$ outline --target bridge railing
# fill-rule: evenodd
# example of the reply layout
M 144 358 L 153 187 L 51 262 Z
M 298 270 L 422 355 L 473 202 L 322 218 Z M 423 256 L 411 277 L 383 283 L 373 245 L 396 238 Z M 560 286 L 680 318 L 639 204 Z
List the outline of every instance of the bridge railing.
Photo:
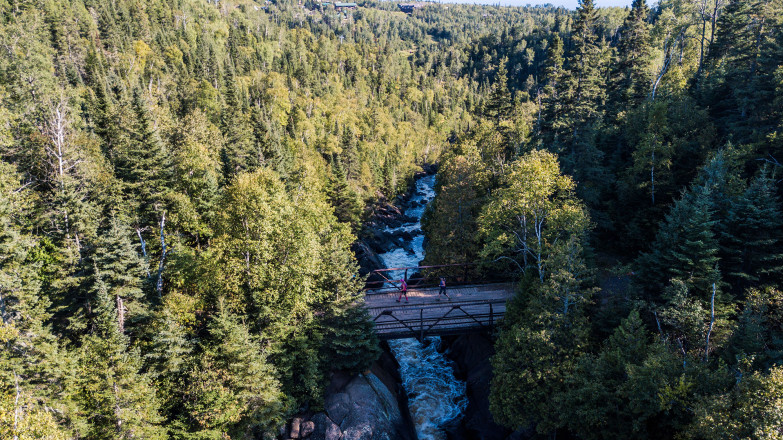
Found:
M 493 329 L 498 320 L 502 319 L 505 313 L 505 300 L 497 300 L 471 301 L 457 302 L 448 304 L 423 306 L 417 309 L 418 313 L 411 315 L 407 313 L 405 308 L 397 307 L 386 307 L 373 310 L 375 329 L 381 339 L 392 339 L 408 337 L 416 337 L 422 339 L 427 336 L 464 333 L 471 331 L 485 331 Z
M 460 264 L 403 267 L 395 268 L 379 269 L 371 272 L 363 290 L 367 295 L 386 293 L 400 290 L 400 278 L 405 278 L 409 289 L 417 289 L 438 287 L 441 277 L 445 279 L 447 288 L 454 286 L 509 281 L 509 277 L 493 272 L 481 271 L 479 263 L 464 263 Z

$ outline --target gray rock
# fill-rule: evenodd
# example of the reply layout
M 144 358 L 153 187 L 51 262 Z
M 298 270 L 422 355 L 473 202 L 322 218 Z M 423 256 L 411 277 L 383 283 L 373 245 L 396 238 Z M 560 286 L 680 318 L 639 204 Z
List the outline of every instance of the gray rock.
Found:
M 313 431 L 310 436 L 310 440 L 339 440 L 342 433 L 338 426 L 324 413 L 317 413 L 311 417 L 310 423 L 311 421 L 313 424 Z
M 374 439 L 373 435 L 373 431 L 371 426 L 365 424 L 358 426 L 353 426 L 343 433 L 343 437 L 342 440 L 370 440 Z
M 373 373 L 353 375 L 337 372 L 331 378 L 324 404 L 325 412 L 317 413 L 310 418 L 314 425 L 312 433 L 308 439 L 321 440 L 415 440 L 415 434 L 402 414 L 396 395 L 390 388 L 394 389 L 396 384 L 394 377 L 385 377 L 389 384 L 385 383 Z M 304 437 L 305 423 L 300 426 L 300 437 Z
M 352 406 L 351 411 L 340 424 L 343 434 L 343 440 L 379 440 L 403 438 L 403 421 L 396 398 L 375 374 L 357 375 L 343 390 L 350 398 Z
M 325 402 L 326 412 L 329 418 L 334 422 L 342 426 L 343 419 L 344 420 L 351 410 L 351 398 L 344 392 L 328 395 Z
M 315 425 L 313 421 L 305 421 L 307 422 L 303 422 L 300 426 L 300 437 L 302 438 L 306 438 L 310 436 L 314 431 L 315 429 Z
M 332 424 L 326 429 L 325 433 L 324 440 L 341 440 L 342 434 L 342 433 L 338 426 L 334 424 Z

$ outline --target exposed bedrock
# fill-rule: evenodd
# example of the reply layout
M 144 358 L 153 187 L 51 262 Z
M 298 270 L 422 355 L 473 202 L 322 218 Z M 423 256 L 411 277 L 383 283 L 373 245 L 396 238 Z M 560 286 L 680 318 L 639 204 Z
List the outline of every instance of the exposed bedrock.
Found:
M 341 440 L 417 440 L 407 407 L 407 399 L 400 383 L 397 363 L 385 347 L 383 354 L 379 360 L 374 363 L 370 371 L 355 375 L 338 372 L 333 374 L 325 398 L 324 411 L 313 414 L 301 414 L 293 419 L 286 429 L 284 439 Z

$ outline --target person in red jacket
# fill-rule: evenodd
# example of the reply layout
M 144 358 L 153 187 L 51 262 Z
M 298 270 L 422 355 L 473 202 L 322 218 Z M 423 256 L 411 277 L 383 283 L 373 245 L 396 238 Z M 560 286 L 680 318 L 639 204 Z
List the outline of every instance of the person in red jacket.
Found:
M 407 294 L 407 289 L 408 287 L 406 282 L 404 278 L 403 278 L 401 279 L 400 280 L 400 289 L 401 293 L 396 301 L 400 302 L 403 295 L 405 296 L 406 303 L 409 302 Z

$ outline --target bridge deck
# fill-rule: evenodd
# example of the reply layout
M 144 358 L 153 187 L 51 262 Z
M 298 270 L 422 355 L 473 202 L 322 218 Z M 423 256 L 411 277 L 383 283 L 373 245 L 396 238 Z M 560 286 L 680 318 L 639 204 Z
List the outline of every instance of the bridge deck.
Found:
M 438 297 L 439 287 L 417 289 L 412 287 L 408 292 L 409 302 L 395 302 L 399 295 L 398 291 L 375 293 L 369 290 L 365 296 L 365 305 L 376 325 L 376 331 L 381 339 L 390 339 L 453 334 L 490 329 L 504 314 L 506 301 L 514 294 L 515 286 L 511 283 L 498 283 L 492 284 L 448 287 L 447 292 L 450 298 Z

